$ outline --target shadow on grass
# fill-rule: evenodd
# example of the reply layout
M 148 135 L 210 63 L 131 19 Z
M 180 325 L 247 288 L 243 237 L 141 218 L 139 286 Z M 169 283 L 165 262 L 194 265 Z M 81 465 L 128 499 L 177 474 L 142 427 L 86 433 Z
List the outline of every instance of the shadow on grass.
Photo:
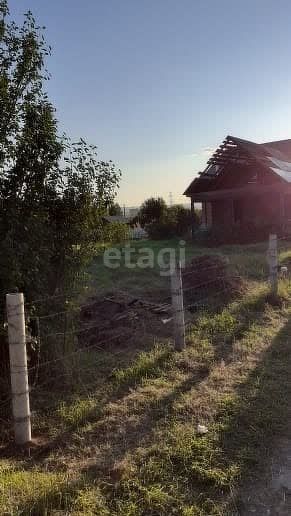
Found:
M 195 430 L 191 431 L 191 447 L 182 452 L 178 449 L 166 447 L 166 451 L 156 452 L 156 461 L 163 465 L 163 471 L 155 482 L 175 484 L 176 488 L 176 497 L 191 505 L 197 504 L 202 514 L 239 514 L 243 509 L 241 501 L 244 485 L 250 478 L 254 479 L 263 473 L 279 438 L 290 434 L 291 394 L 291 320 L 289 319 L 284 326 L 276 335 L 267 349 L 262 355 L 258 364 L 250 373 L 245 381 L 239 385 L 231 396 L 227 394 L 222 400 L 212 428 L 206 436 L 202 437 L 197 436 Z M 237 488 L 236 504 L 233 496 L 235 487 Z M 144 457 L 144 464 L 151 464 Z M 125 495 L 121 488 L 121 496 Z
M 263 326 L 266 322 L 268 306 L 266 302 L 268 297 L 267 290 L 249 298 L 240 298 L 235 305 L 225 303 L 220 305 L 219 310 L 210 310 L 204 313 L 202 312 L 190 327 L 189 336 L 191 341 L 191 336 L 195 339 L 201 340 L 208 339 L 213 347 L 214 353 L 214 361 L 219 363 L 222 359 L 226 363 L 233 361 L 233 354 L 234 344 L 245 337 L 250 331 L 252 327 Z
M 84 474 L 93 473 L 95 478 L 97 472 L 109 475 L 109 480 L 112 472 L 114 476 L 116 472 L 112 469 L 115 463 L 119 462 L 129 453 L 133 453 L 136 449 L 153 441 L 153 436 L 160 423 L 168 420 L 176 413 L 175 404 L 181 397 L 189 392 L 207 377 L 209 373 L 208 367 L 200 366 L 194 372 L 165 395 L 157 399 L 147 400 L 145 404 L 140 404 L 140 410 L 135 412 L 138 419 L 133 421 L 129 418 L 123 426 L 122 436 L 118 433 L 119 421 L 109 425 L 105 423 L 104 433 L 99 426 L 95 431 L 98 436 L 99 444 L 106 444 L 110 438 L 111 445 L 109 453 L 104 453 L 102 457 L 102 465 L 93 464 L 90 468 L 85 468 Z
M 164 349 L 162 347 L 159 355 L 147 364 L 136 365 L 124 370 L 117 371 L 112 381 L 112 390 L 102 400 L 99 405 L 87 410 L 82 421 L 67 426 L 66 431 L 62 430 L 48 446 L 33 454 L 33 460 L 32 467 L 43 462 L 51 453 L 66 446 L 72 445 L 74 441 L 74 432 L 83 432 L 89 442 L 96 442 L 101 447 L 110 442 L 110 448 L 108 452 L 103 454 L 101 468 L 110 470 L 114 463 L 123 457 L 127 453 L 138 447 L 142 439 L 149 440 L 160 420 L 171 416 L 174 404 L 181 396 L 196 386 L 208 376 L 209 372 L 208 366 L 199 364 L 192 368 L 186 380 L 179 384 L 163 397 L 150 400 L 146 399 L 145 403 L 140 403 L 139 407 L 137 402 L 134 413 L 138 421 L 134 420 L 122 421 L 123 430 L 121 435 L 119 430 L 120 420 L 113 421 L 107 420 L 107 409 L 113 403 L 120 404 L 147 379 L 157 379 L 170 370 L 173 364 L 173 348 L 169 346 Z M 93 425 L 93 430 L 86 431 L 86 428 L 91 421 Z M 128 414 L 124 414 L 125 419 Z
M 226 463 L 239 465 L 241 491 L 246 480 L 251 478 L 255 479 L 262 474 L 271 458 L 277 438 L 290 435 L 291 391 L 291 319 L 285 325 L 275 337 L 256 368 L 251 372 L 246 381 L 238 387 L 235 400 L 226 400 L 222 405 L 218 420 L 222 427 L 219 444 L 223 459 Z M 240 491 L 237 495 L 237 511 L 244 509 L 240 500 Z M 234 509 L 232 505 L 230 511 Z
M 66 389 L 53 390 L 53 398 L 50 392 L 45 393 L 45 402 L 46 410 L 42 412 L 41 407 L 44 401 L 43 395 L 35 398 L 34 408 L 40 409 L 40 417 L 56 429 L 55 438 L 47 439 L 45 443 L 31 452 L 35 461 L 41 461 L 63 445 L 68 445 L 72 439 L 72 434 L 76 431 L 82 431 L 82 428 L 90 423 L 98 423 L 104 416 L 104 411 L 109 403 L 121 402 L 127 395 L 132 388 L 137 388 L 145 379 L 158 378 L 169 371 L 173 364 L 174 350 L 170 344 L 155 346 L 154 339 L 143 345 L 143 349 L 135 347 L 135 349 L 127 348 L 122 354 L 118 353 L 116 357 L 112 353 L 112 359 L 106 362 L 103 368 L 97 362 L 95 372 L 91 365 L 89 375 L 91 379 L 98 373 L 98 378 L 103 377 L 103 383 L 92 383 L 82 392 L 82 386 L 86 383 L 86 379 L 83 375 L 80 386 L 73 397 L 67 395 Z M 230 362 L 233 351 L 233 338 L 240 338 L 253 322 L 258 323 L 264 314 L 257 310 L 264 309 L 265 293 L 256 298 L 240 303 L 240 311 L 246 313 L 246 319 L 225 339 L 225 328 L 218 332 L 216 327 L 210 333 L 210 339 L 214 348 L 214 361 L 219 363 L 222 359 Z M 2 447 L 0 455 L 6 459 L 18 453 L 9 442 L 7 447 Z M 84 364 L 78 364 L 84 374 Z M 44 436 L 48 433 L 45 427 Z M 40 394 L 43 389 L 40 385 Z M 217 321 L 214 319 L 214 327 Z M 204 379 L 204 373 L 200 377 Z M 44 432 L 40 430 L 40 436 Z M 97 397 L 96 392 L 100 391 Z
M 163 468 L 170 466 L 171 482 L 176 485 L 181 499 L 193 504 L 195 500 L 202 509 L 201 514 L 222 514 L 218 512 L 203 512 L 206 502 L 208 507 L 218 507 L 226 503 L 228 498 L 232 498 L 228 508 L 229 514 L 242 510 L 241 493 L 237 493 L 237 508 L 233 507 L 233 487 L 239 483 L 243 494 L 243 483 L 251 476 L 255 478 L 262 473 L 270 457 L 277 438 L 290 432 L 288 420 L 290 416 L 291 382 L 291 320 L 288 320 L 284 327 L 279 331 L 262 357 L 259 363 L 250 373 L 246 380 L 238 386 L 233 396 L 226 396 L 221 402 L 213 429 L 199 441 L 194 441 L 196 447 L 181 460 L 174 449 L 167 448 L 167 463 L 161 469 L 160 476 L 155 482 L 164 482 L 167 477 L 163 478 Z M 106 428 L 98 427 L 84 434 L 84 438 L 96 443 L 101 451 L 101 460 L 92 457 L 91 463 L 81 471 L 80 483 L 69 484 L 65 489 L 71 494 L 67 504 L 72 504 L 79 486 L 85 485 L 89 489 L 94 487 L 99 478 L 107 485 L 107 495 L 110 506 L 117 495 L 116 487 L 122 480 L 122 472 L 113 466 L 136 450 L 142 442 L 147 445 L 151 442 L 153 434 L 158 427 L 162 428 L 172 416 L 176 417 L 175 402 L 199 384 L 208 374 L 208 369 L 198 368 L 193 373 L 164 396 L 140 406 L 137 420 L 128 419 L 123 427 L 122 435 L 118 433 L 118 420 L 113 424 L 109 420 Z M 23 514 L 38 514 L 33 509 L 44 503 L 50 503 L 53 510 L 65 507 L 56 493 L 52 492 L 48 502 L 46 497 L 26 506 Z M 207 445 L 208 440 L 215 440 L 215 453 L 210 452 L 212 462 L 207 464 L 197 451 Z M 139 512 L 136 514 L 155 514 L 152 512 Z M 122 486 L 118 496 L 124 495 Z M 159 451 L 156 451 L 156 459 L 159 460 Z M 165 509 L 158 514 L 167 514 Z M 197 438 L 193 428 L 193 439 Z M 233 471 L 233 477 L 227 477 Z M 110 448 L 105 447 L 110 442 Z M 224 508 L 223 514 L 228 514 Z M 154 481 L 148 480 L 149 485 Z M 166 460 L 162 454 L 161 459 Z
M 238 386 L 234 395 L 225 397 L 221 402 L 214 427 L 207 436 L 201 438 L 201 442 L 205 443 L 215 435 L 215 452 L 212 467 L 204 463 L 198 464 L 199 456 L 189 454 L 180 466 L 174 452 L 167 450 L 167 460 L 171 465 L 172 480 L 178 487 L 182 499 L 186 497 L 183 489 L 189 489 L 189 503 L 192 503 L 199 487 L 199 504 L 203 505 L 210 497 L 216 504 L 225 503 L 235 485 L 239 482 L 243 494 L 243 484 L 250 475 L 257 476 L 264 468 L 270 458 L 272 446 L 276 444 L 276 438 L 290 431 L 288 420 L 290 415 L 291 381 L 291 319 L 285 325 L 275 336 L 256 367 L 250 373 L 247 379 Z M 99 478 L 113 486 L 119 482 L 123 471 L 115 470 L 114 465 L 139 448 L 141 441 L 148 446 L 156 429 L 165 425 L 175 415 L 175 403 L 208 376 L 208 367 L 197 366 L 187 377 L 164 396 L 140 404 L 135 414 L 136 418 L 128 418 L 128 414 L 120 414 L 124 419 L 121 434 L 119 430 L 119 421 L 106 420 L 106 408 L 111 403 L 120 402 L 129 394 L 132 387 L 138 387 L 145 377 L 160 378 L 161 372 L 171 369 L 173 352 L 171 348 L 165 348 L 148 362 L 132 363 L 119 372 L 111 373 L 112 390 L 107 397 L 101 400 L 100 410 L 96 415 L 96 407 L 86 413 L 84 424 L 72 424 L 63 435 L 59 435 L 50 448 L 34 459 L 31 467 L 41 463 L 49 454 L 52 448 L 61 448 L 66 444 L 72 444 L 72 433 L 76 430 L 82 430 L 91 418 L 94 423 L 94 427 L 85 431 L 83 437 L 97 446 L 100 451 L 100 459 L 93 458 L 81 473 L 80 483 L 67 484 L 64 488 L 66 494 L 68 490 L 68 500 L 61 498 L 57 491 L 38 499 L 24 508 L 23 514 L 39 514 L 33 509 L 46 503 L 51 505 L 52 509 L 59 509 L 71 504 L 77 490 L 83 485 L 93 487 Z M 243 337 L 252 324 L 264 325 L 264 319 L 266 315 L 265 292 L 253 299 L 247 300 L 239 305 L 240 315 L 244 314 L 239 327 L 234 329 L 236 338 Z M 218 340 L 215 344 L 215 362 L 223 359 L 229 359 L 233 351 L 232 345 L 225 350 L 225 343 Z M 226 481 L 222 489 L 223 480 L 218 476 L 228 475 L 232 468 L 236 473 Z M 237 511 L 241 510 L 242 505 L 240 491 L 237 495 Z M 229 504 L 229 514 L 233 509 L 233 504 Z M 215 460 L 219 461 L 216 469 Z
M 100 426 L 91 431 L 85 433 L 83 437 L 89 442 L 98 444 L 98 449 L 104 448 L 100 459 L 94 458 L 82 471 L 78 481 L 65 483 L 36 498 L 33 502 L 28 502 L 22 509 L 22 515 L 36 516 L 46 510 L 67 510 L 72 508 L 76 502 L 76 497 L 81 489 L 95 489 L 97 479 L 102 479 L 102 484 L 107 485 L 108 503 L 103 496 L 102 505 L 102 510 L 107 511 L 107 504 L 112 508 L 110 491 L 115 487 L 122 478 L 123 470 L 115 467 L 118 463 L 124 459 L 128 453 L 134 453 L 142 444 L 150 443 L 156 430 L 160 423 L 164 424 L 165 420 L 170 419 L 175 413 L 175 402 L 206 378 L 209 373 L 208 368 L 201 366 L 186 379 L 181 382 L 166 395 L 146 403 L 146 407 L 141 404 L 138 421 L 133 421 L 129 418 L 123 426 L 122 435 L 118 430 L 119 422 L 111 422 L 104 427 Z M 99 514 L 107 514 L 105 511 Z
M 102 416 L 104 410 L 109 403 L 120 401 L 126 396 L 130 389 L 136 388 L 147 378 L 155 378 L 170 367 L 173 354 L 173 348 L 169 342 L 157 345 L 155 339 L 151 337 L 141 342 L 129 345 L 120 353 L 116 348 L 112 353 L 108 351 L 92 353 L 80 356 L 84 360 L 94 361 L 94 365 L 83 363 L 74 364 L 74 368 L 70 373 L 67 385 L 64 381 L 65 376 L 63 371 L 56 371 L 53 386 L 51 378 L 47 384 L 40 384 L 32 393 L 31 398 L 33 407 L 38 413 L 38 419 L 47 422 L 51 428 L 54 428 L 54 438 L 46 440 L 48 444 L 32 450 L 33 458 L 44 458 L 53 450 L 60 447 L 61 443 L 68 444 L 72 433 L 91 422 L 97 422 Z M 15 448 L 12 442 L 12 432 L 10 429 L 11 439 L 0 449 L 0 457 L 7 458 L 14 456 L 23 455 L 23 450 Z M 12 428 L 12 423 L 5 420 L 6 441 L 8 437 L 8 423 Z M 40 425 L 40 436 L 47 435 L 47 423 L 43 431 Z M 78 370 L 82 371 L 78 379 Z M 61 388 L 56 388 L 59 384 Z

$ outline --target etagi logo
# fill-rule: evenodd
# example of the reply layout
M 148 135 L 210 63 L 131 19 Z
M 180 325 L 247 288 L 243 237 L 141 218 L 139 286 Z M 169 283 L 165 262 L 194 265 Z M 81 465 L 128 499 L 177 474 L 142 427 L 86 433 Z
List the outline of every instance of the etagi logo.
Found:
M 186 242 L 181 239 L 177 248 L 168 247 L 162 248 L 155 254 L 154 250 L 149 247 L 136 248 L 127 243 L 122 250 L 115 248 L 107 249 L 104 253 L 103 258 L 103 262 L 106 267 L 113 269 L 117 269 L 122 266 L 129 269 L 152 269 L 158 266 L 161 276 L 170 276 L 174 270 L 175 264 L 180 261 L 182 269 L 185 265 L 185 248 Z

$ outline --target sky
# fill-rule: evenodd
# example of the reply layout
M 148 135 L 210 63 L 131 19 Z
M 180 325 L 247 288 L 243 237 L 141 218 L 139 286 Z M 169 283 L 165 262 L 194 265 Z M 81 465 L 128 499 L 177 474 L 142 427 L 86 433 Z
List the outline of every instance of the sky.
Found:
M 52 47 L 52 54 L 47 63 L 51 76 L 47 91 L 56 108 L 60 131 L 64 131 L 75 140 L 82 136 L 89 142 L 97 145 L 101 159 L 112 159 L 122 171 L 122 180 L 117 199 L 122 205 L 137 206 L 148 196 L 163 196 L 167 202 L 171 191 L 174 202 L 186 202 L 183 192 L 198 172 L 204 168 L 210 155 L 228 134 L 259 142 L 291 138 L 291 0 L 157 0 L 12 0 L 8 0 L 12 17 L 19 22 L 24 11 L 31 9 L 40 24 L 46 26 L 46 40 Z

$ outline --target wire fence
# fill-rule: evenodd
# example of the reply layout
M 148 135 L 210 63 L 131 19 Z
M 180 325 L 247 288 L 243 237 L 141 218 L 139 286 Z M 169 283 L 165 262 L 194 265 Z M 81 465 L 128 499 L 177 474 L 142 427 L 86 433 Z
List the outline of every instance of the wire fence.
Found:
M 135 354 L 161 339 L 169 340 L 178 351 L 185 347 L 186 338 L 196 325 L 195 315 L 205 311 L 218 312 L 231 300 L 244 295 L 246 286 L 243 279 L 255 276 L 252 268 L 258 265 L 261 269 L 259 280 L 261 284 L 270 284 L 273 294 L 278 288 L 278 277 L 289 278 L 288 259 L 291 265 L 291 242 L 289 238 L 270 238 L 268 246 L 262 245 L 248 270 L 244 261 L 231 261 L 228 255 L 212 254 L 207 257 L 197 257 L 182 270 L 179 264 L 174 265 L 168 287 L 169 294 L 153 301 L 118 289 L 114 289 L 114 294 L 90 298 L 85 302 L 77 302 L 80 291 L 72 292 L 70 296 L 66 294 L 58 294 L 32 300 L 24 304 L 20 302 L 7 307 L 12 392 L 0 399 L 0 410 L 8 409 L 12 401 L 14 421 L 21 426 L 30 422 L 29 406 L 49 392 L 52 387 L 58 385 L 59 396 L 48 400 L 46 406 L 58 405 L 62 396 L 73 394 L 77 383 L 80 387 L 87 370 L 90 378 L 82 390 L 88 390 L 88 386 L 102 380 L 98 376 L 102 355 L 112 355 L 112 372 L 116 369 L 128 349 L 134 348 Z M 235 260 L 238 254 L 245 259 L 245 254 L 236 250 Z M 26 336 L 21 329 L 21 324 L 26 326 Z M 48 303 L 53 303 L 48 311 L 44 312 Z M 23 435 L 17 439 L 19 443 L 23 442 Z M 27 409 L 24 416 L 23 407 L 26 403 Z M 61 305 L 59 310 L 52 309 Z

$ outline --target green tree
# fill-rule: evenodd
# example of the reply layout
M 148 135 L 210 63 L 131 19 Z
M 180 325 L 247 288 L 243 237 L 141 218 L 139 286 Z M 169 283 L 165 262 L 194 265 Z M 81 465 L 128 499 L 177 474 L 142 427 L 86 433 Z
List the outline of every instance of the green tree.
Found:
M 155 221 L 147 225 L 147 230 L 151 238 L 156 239 L 168 238 L 177 237 L 181 237 L 186 236 L 189 232 L 192 225 L 192 216 L 190 210 L 181 205 L 175 205 L 166 209 L 161 218 L 157 221 Z M 195 213 L 194 216 L 194 223 L 198 225 L 198 220 Z
M 55 227 L 55 254 L 54 259 L 55 289 L 72 282 L 72 278 L 79 272 L 90 259 L 94 253 L 96 241 L 104 239 L 104 229 L 101 217 L 107 212 L 107 206 L 112 204 L 118 187 L 121 174 L 116 168 L 112 161 L 98 161 L 96 147 L 88 144 L 82 139 L 78 142 L 67 143 L 66 149 L 67 155 L 63 160 L 68 164 L 62 171 L 63 181 L 54 204 L 50 210 L 51 217 L 50 224 Z
M 111 216 L 122 216 L 123 214 L 122 209 L 118 203 L 113 203 L 109 206 L 108 213 Z
M 0 198 L 2 207 L 0 215 L 0 235 L 1 239 L 0 268 L 0 284 L 4 292 L 16 285 L 23 287 L 25 283 L 32 291 L 40 283 L 39 272 L 44 259 L 47 263 L 47 245 L 38 245 L 49 237 L 44 227 L 47 217 L 44 202 L 51 188 L 56 188 L 55 180 L 57 164 L 63 150 L 62 142 L 56 136 L 56 122 L 54 118 L 54 110 L 43 91 L 43 81 L 49 77 L 44 68 L 44 60 L 51 50 L 45 45 L 41 29 L 36 23 L 30 11 L 26 14 L 23 26 L 19 27 L 13 22 L 7 21 L 9 13 L 6 1 L 0 0 L 0 7 L 0 146 Z
M 167 208 L 166 204 L 163 198 L 160 197 L 156 198 L 152 197 L 144 201 L 139 211 L 138 217 L 140 222 L 142 226 L 149 224 L 160 222 L 166 214 Z
M 167 213 L 167 217 L 168 221 L 172 224 L 174 228 L 174 232 L 176 236 L 185 236 L 191 227 L 192 223 L 192 218 L 190 209 L 185 208 L 183 205 L 175 205 L 170 207 L 169 206 Z M 194 224 L 198 223 L 198 222 L 194 213 Z
M 1 204 L 0 219 L 0 289 L 5 292 L 17 285 L 31 298 L 39 293 L 53 293 L 75 279 L 89 257 L 96 239 L 101 237 L 101 215 L 113 201 L 120 178 L 120 173 L 111 162 L 98 161 L 95 147 L 89 145 L 83 140 L 73 143 L 58 135 L 55 111 L 44 90 L 45 81 L 50 77 L 43 64 L 50 51 L 44 40 L 42 28 L 37 25 L 31 12 L 26 13 L 22 27 L 10 21 L 7 0 L 0 0 L 0 200 Z

